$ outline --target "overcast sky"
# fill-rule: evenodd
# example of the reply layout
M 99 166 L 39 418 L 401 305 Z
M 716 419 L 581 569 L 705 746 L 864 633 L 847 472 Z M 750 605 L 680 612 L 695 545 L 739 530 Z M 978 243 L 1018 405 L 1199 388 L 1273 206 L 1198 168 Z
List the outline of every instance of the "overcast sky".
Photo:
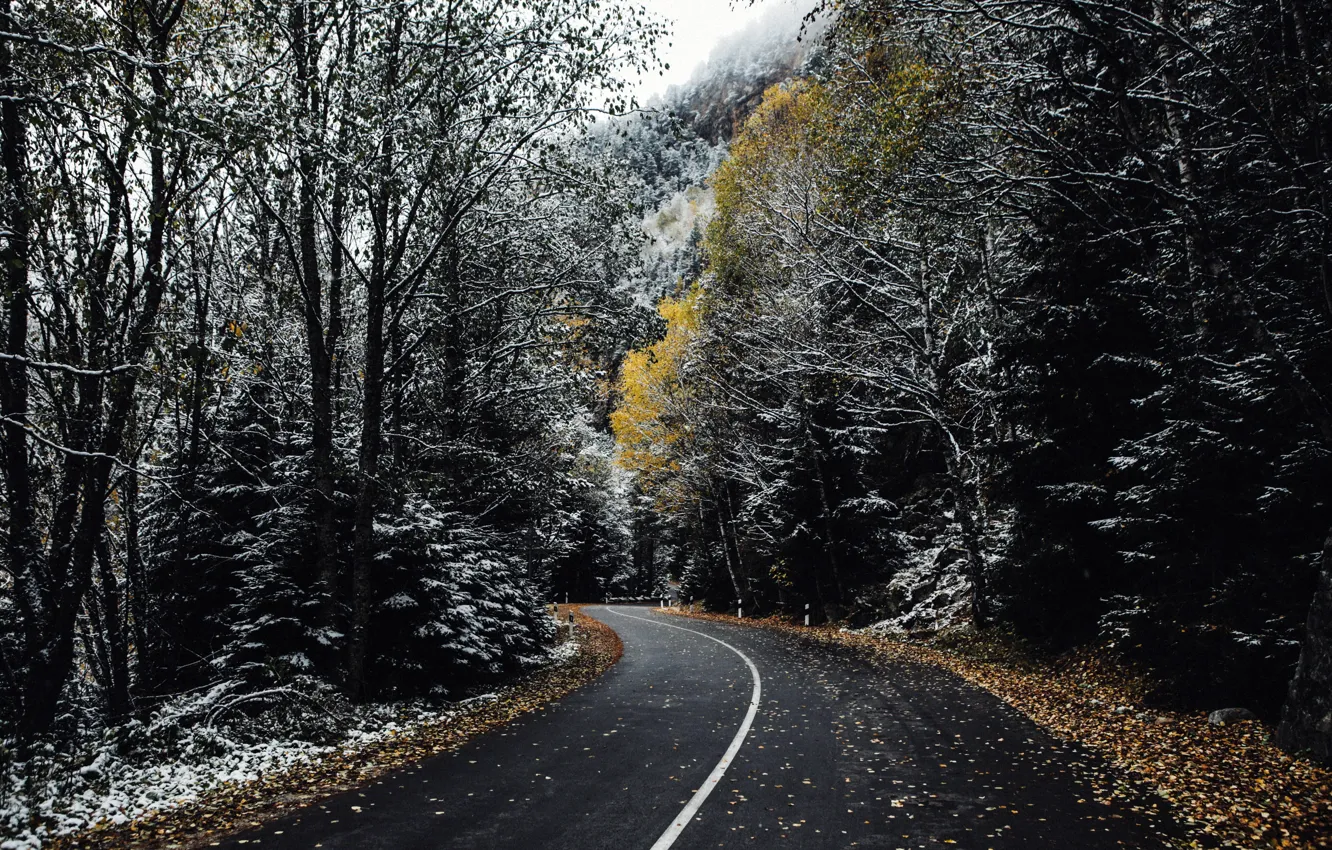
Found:
M 663 78 L 653 75 L 640 81 L 637 91 L 640 99 L 664 91 L 667 86 L 686 82 L 697 66 L 705 61 L 713 47 L 724 37 L 741 29 L 778 7 L 793 8 L 798 5 L 811 6 L 807 0 L 759 0 L 751 5 L 748 0 L 638 0 L 656 14 L 672 20 L 673 37 L 669 46 L 663 43 L 659 48 L 659 55 L 671 66 Z

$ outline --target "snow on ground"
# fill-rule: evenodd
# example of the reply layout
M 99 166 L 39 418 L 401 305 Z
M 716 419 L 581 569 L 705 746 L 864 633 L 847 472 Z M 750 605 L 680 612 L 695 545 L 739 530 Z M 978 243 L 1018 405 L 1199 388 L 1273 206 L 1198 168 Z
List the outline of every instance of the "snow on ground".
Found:
M 208 707 L 234 691 L 221 685 L 204 693 L 183 697 L 158 710 L 149 721 L 107 731 L 100 744 L 68 752 L 45 751 L 24 762 L 8 761 L 11 752 L 0 746 L 0 850 L 39 850 L 47 838 L 79 832 L 102 822 L 119 825 L 200 797 L 226 783 L 245 783 L 336 752 L 355 749 L 428 722 L 447 721 L 476 703 L 497 699 L 495 694 L 481 694 L 440 709 L 421 703 L 378 704 L 334 707 L 323 722 L 336 724 L 339 737 L 331 743 L 320 744 L 297 737 L 292 730 L 265 740 L 252 740 L 254 724 L 248 717 L 225 724 L 210 718 Z M 533 666 L 567 664 L 579 655 L 578 641 L 561 642 L 542 658 L 528 659 Z M 161 743 L 162 750 L 129 757 L 120 755 L 125 740 Z
M 921 632 L 935 633 L 963 627 L 970 622 L 971 582 L 956 570 L 941 570 L 931 565 L 910 567 L 895 574 L 887 588 L 890 616 L 867 627 L 870 633 L 883 636 L 901 636 Z
M 99 752 L 90 764 L 68 775 L 69 764 L 52 763 L 48 779 L 34 783 L 41 793 L 31 796 L 23 794 L 26 771 L 45 772 L 32 764 L 17 764 L 5 774 L 5 800 L 0 806 L 0 820 L 9 839 L 0 844 L 0 850 L 25 850 L 40 847 L 44 836 L 70 834 L 103 821 L 120 825 L 155 810 L 186 802 L 226 782 L 249 782 L 263 774 L 279 771 L 337 748 L 293 740 L 280 740 L 242 745 L 220 736 L 213 740 L 222 751 L 207 757 L 195 752 L 184 758 L 158 763 L 134 764 L 117 757 L 110 745 Z
M 557 665 L 569 663 L 579 654 L 580 648 L 580 643 L 576 640 L 568 640 L 560 644 L 553 649 L 550 654 L 550 662 Z

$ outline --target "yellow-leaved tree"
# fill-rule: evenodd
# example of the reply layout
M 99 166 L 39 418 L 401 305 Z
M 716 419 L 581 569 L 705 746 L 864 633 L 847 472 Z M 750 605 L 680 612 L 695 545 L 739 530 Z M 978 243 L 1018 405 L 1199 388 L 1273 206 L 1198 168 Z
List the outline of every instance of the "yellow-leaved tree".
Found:
M 843 600 L 843 576 L 882 556 L 873 523 L 878 517 L 841 507 L 849 499 L 876 505 L 858 458 L 874 456 L 879 422 L 895 424 L 906 409 L 915 428 L 923 418 L 899 388 L 922 362 L 915 338 L 929 306 L 921 301 L 918 280 L 884 279 L 880 259 L 897 244 L 885 241 L 906 164 L 919 149 L 932 115 L 943 107 L 944 78 L 928 66 L 885 54 L 866 57 L 858 79 L 798 80 L 770 88 L 731 144 L 728 157 L 710 180 L 717 202 L 704 244 L 706 271 L 701 282 L 658 305 L 667 327 L 663 340 L 626 355 L 613 422 L 620 466 L 635 474 L 640 490 L 674 518 L 703 552 L 681 557 L 707 573 L 724 566 L 734 600 L 754 602 L 757 587 Z M 850 433 L 857 442 L 846 453 L 832 444 Z
M 772 258 L 775 251 L 805 250 L 804 244 L 839 237 L 846 227 L 883 215 L 893 199 L 889 186 L 919 147 L 925 126 L 954 106 L 954 83 L 949 76 L 926 64 L 881 52 L 864 56 L 863 76 L 853 79 L 836 78 L 827 83 L 802 79 L 769 88 L 733 143 L 728 157 L 711 180 L 716 193 L 716 216 L 708 228 L 706 248 L 709 269 L 723 279 L 741 273 L 740 265 Z
M 682 474 L 690 452 L 693 430 L 690 423 L 690 390 L 684 369 L 697 336 L 701 318 L 702 287 L 696 282 L 676 298 L 664 298 L 657 308 L 667 327 L 664 338 L 648 347 L 628 352 L 623 363 L 619 387 L 620 402 L 611 415 L 611 423 L 618 447 L 618 463 L 624 468 L 637 474 L 641 488 L 665 508 L 682 507 L 686 496 Z

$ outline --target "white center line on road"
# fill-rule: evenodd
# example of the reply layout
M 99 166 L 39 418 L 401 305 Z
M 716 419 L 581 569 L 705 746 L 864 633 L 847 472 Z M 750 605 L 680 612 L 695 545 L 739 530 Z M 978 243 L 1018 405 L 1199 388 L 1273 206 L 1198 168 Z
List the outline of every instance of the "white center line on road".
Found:
M 749 707 L 744 719 L 728 748 L 710 774 L 670 825 L 649 850 L 668 850 L 675 842 L 721 779 L 743 743 L 751 727 L 760 703 L 761 691 L 761 680 L 757 668 L 750 658 L 738 649 L 725 641 L 702 632 L 651 619 L 623 613 L 606 607 L 607 612 L 624 617 L 701 636 L 720 644 L 738 655 L 749 668 L 753 681 L 753 688 Z

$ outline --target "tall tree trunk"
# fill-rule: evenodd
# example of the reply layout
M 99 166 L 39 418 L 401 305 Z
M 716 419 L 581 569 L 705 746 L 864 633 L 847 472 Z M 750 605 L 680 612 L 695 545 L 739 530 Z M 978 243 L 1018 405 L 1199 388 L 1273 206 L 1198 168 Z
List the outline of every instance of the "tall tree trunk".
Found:
M 724 560 L 732 585 L 736 601 L 743 605 L 745 601 L 745 597 L 738 573 L 738 563 L 733 560 L 725 516 L 726 508 L 723 503 L 723 496 L 717 493 L 716 484 L 710 484 L 714 501 L 716 522 L 718 530 L 720 543 L 723 550 Z M 700 502 L 700 518 L 702 515 L 702 507 Z
M 129 685 L 129 670 L 127 636 L 124 626 L 121 587 L 112 564 L 108 542 L 104 535 L 97 543 L 98 585 L 100 600 L 99 608 L 102 616 L 102 630 L 105 636 L 108 673 L 107 689 L 108 719 L 112 725 L 117 725 L 128 717 L 131 707 Z
M 333 176 L 327 319 L 319 352 L 317 438 L 312 441 L 317 497 L 316 520 L 317 549 L 319 553 L 318 572 L 322 590 L 321 624 L 331 647 L 331 635 L 339 630 L 341 572 L 336 550 L 335 482 L 333 452 L 333 424 L 337 414 L 340 391 L 338 348 L 343 332 L 343 298 L 346 262 L 346 222 L 349 200 L 352 91 L 349 74 L 344 74 Z M 348 11 L 347 54 L 343 61 L 349 69 L 357 60 L 359 12 L 358 4 L 352 3 Z
M 726 527 L 734 559 L 736 571 L 743 584 L 744 589 L 748 591 L 750 588 L 745 576 L 744 562 L 739 543 L 737 514 L 734 494 L 730 482 L 725 479 L 722 484 L 722 493 L 726 519 Z M 745 594 L 751 598 L 745 599 L 748 603 L 753 604 L 752 594 Z
M 155 666 L 156 655 L 150 646 L 147 627 L 148 613 L 148 598 L 147 581 L 140 542 L 139 483 L 137 472 L 129 471 L 123 480 L 124 495 L 126 563 L 125 568 L 127 587 L 127 615 L 129 629 L 135 646 L 135 670 L 140 683 L 140 693 L 144 692 L 143 680 L 160 675 Z M 130 440 L 135 441 L 136 435 L 131 434 Z
M 1317 584 L 1307 617 L 1305 635 L 1296 671 L 1290 685 L 1277 734 L 1277 744 L 1290 751 L 1306 751 L 1324 763 L 1332 763 L 1332 530 L 1330 530 L 1324 544 Z
M 356 700 L 369 698 L 369 630 L 374 606 L 372 575 L 375 552 L 374 521 L 379 499 L 379 466 L 383 433 L 385 365 L 385 316 L 391 209 L 394 195 L 393 170 L 397 148 L 392 132 L 386 134 L 381 146 L 376 195 L 371 212 L 374 230 L 371 251 L 371 267 L 366 286 L 366 320 L 361 427 L 353 534 L 352 621 L 349 661 L 348 692 Z M 401 13 L 395 19 L 389 42 L 385 88 L 386 100 L 396 94 L 399 51 L 404 17 Z
M 382 433 L 384 344 L 383 338 L 384 296 L 383 279 L 372 273 L 367 289 L 367 326 L 364 348 L 365 358 L 360 443 L 358 461 L 358 487 L 356 497 L 353 534 L 352 620 L 348 662 L 348 692 L 355 699 L 368 698 L 368 678 L 369 628 L 373 608 L 372 573 L 375 550 L 374 521 L 379 495 L 379 463 Z
M 298 268 L 310 376 L 311 434 L 311 459 L 313 471 L 314 568 L 320 582 L 320 612 L 324 631 L 321 642 L 329 651 L 319 662 L 326 668 L 336 665 L 335 629 L 339 576 L 337 555 L 333 452 L 332 350 L 337 341 L 331 325 L 341 325 L 331 317 L 326 328 L 324 309 L 324 287 L 319 264 L 317 202 L 322 141 L 315 131 L 316 122 L 322 120 L 318 76 L 318 48 L 315 33 L 314 3 L 310 0 L 295 0 L 291 8 L 291 37 L 295 67 L 296 103 L 301 122 L 302 144 L 298 165 L 299 177 L 297 221 Z M 329 267 L 341 283 L 342 255 L 335 244 Z M 340 297 L 330 302 L 340 310 Z
M 29 312 L 29 248 L 30 226 L 27 167 L 27 132 L 22 96 L 13 65 L 14 42 L 5 39 L 0 45 L 0 156 L 3 162 L 5 185 L 0 205 L 6 236 L 0 255 L 4 278 L 5 351 L 12 359 L 0 366 L 0 414 L 4 416 L 3 453 L 8 514 L 7 555 L 14 582 L 15 598 L 24 629 L 23 646 L 33 648 L 39 642 L 38 625 L 45 617 L 37 576 L 39 551 L 36 529 L 26 428 L 29 399 L 28 369 L 23 361 L 27 356 Z M 12 14 L 12 0 L 0 0 L 0 24 L 8 33 L 21 31 Z
M 88 667 L 92 670 L 94 678 L 109 696 L 112 689 L 110 685 L 112 674 L 108 658 L 109 654 L 105 638 L 106 634 L 97 596 L 91 596 L 86 600 L 85 609 L 84 628 L 79 628 L 78 639 L 84 649 L 84 655 Z
M 694 536 L 703 562 L 706 568 L 706 575 L 711 576 L 715 574 L 715 561 L 713 553 L 706 540 L 708 523 L 704 506 L 704 501 L 701 497 L 696 504 L 698 516 L 698 533 Z M 739 587 L 727 561 L 727 567 L 737 599 L 739 594 Z

